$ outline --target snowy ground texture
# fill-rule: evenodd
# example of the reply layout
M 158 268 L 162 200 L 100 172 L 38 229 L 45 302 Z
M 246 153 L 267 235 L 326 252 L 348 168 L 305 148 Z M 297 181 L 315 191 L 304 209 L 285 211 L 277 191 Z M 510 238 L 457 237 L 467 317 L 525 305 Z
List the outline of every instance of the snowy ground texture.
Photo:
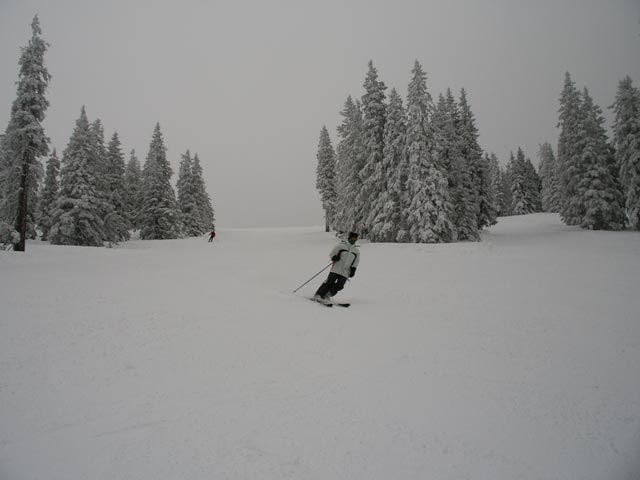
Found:
M 220 230 L 213 245 L 202 238 L 173 241 L 131 241 L 113 249 L 55 247 L 38 241 L 28 244 L 26 254 L 0 252 L 0 480 L 229 479 L 338 479 L 635 480 L 640 478 L 640 234 L 593 232 L 563 226 L 554 214 L 506 218 L 483 235 L 482 243 L 433 245 L 361 244 L 362 261 L 357 275 L 337 298 L 352 302 L 351 309 L 327 308 L 303 299 L 317 288 L 324 274 L 295 295 L 290 292 L 325 265 L 336 238 L 318 228 L 258 230 Z

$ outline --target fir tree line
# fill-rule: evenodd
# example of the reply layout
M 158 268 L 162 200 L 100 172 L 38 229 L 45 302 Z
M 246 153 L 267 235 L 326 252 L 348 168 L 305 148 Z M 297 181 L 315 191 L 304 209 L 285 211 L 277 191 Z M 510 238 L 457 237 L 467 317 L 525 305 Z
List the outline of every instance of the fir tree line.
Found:
M 95 246 L 129 240 L 130 230 L 139 230 L 141 239 L 172 239 L 187 236 L 198 236 L 214 228 L 214 211 L 202 177 L 203 173 L 197 153 L 192 159 L 189 151 L 183 155 L 177 185 L 178 193 L 177 198 L 171 183 L 173 172 L 166 155 L 163 136 L 159 124 L 155 127 L 145 164 L 141 167 L 133 149 L 126 163 L 118 134 L 114 132 L 106 148 L 104 144 L 104 130 L 99 119 L 90 124 L 83 107 L 70 141 L 62 156 L 59 191 L 55 193 L 56 173 L 59 164 L 55 151 L 47 163 L 45 187 L 42 191 L 38 223 L 43 239 L 55 244 Z
M 602 110 L 594 102 L 587 88 L 579 90 L 567 72 L 560 99 L 559 120 L 558 126 L 560 130 L 556 156 L 550 144 L 546 143 L 539 147 L 542 207 L 545 211 L 559 212 L 563 221 L 567 224 L 595 230 L 622 230 L 627 226 L 640 231 L 640 94 L 629 76 L 619 82 L 614 104 L 610 106 L 614 113 L 613 138 L 609 141 L 604 125 Z
M 340 231 L 357 230 L 371 241 L 433 243 L 479 239 L 479 231 L 484 227 L 495 223 L 498 210 L 498 181 L 492 181 L 490 158 L 484 155 L 479 145 L 475 118 L 463 88 L 457 101 L 449 90 L 435 102 L 427 89 L 426 74 L 417 60 L 413 67 L 405 106 L 397 90 L 392 88 L 387 99 L 385 85 L 371 62 L 363 85 L 365 92 L 360 100 L 348 97 L 340 114 L 343 119 L 337 130 L 340 139 L 334 151 L 326 126 L 322 128 L 318 150 L 317 185 L 325 212 L 327 227 Z
M 50 141 L 44 134 L 42 123 L 49 103 L 45 96 L 50 76 L 44 64 L 44 55 L 48 46 L 42 37 L 37 15 L 32 22 L 32 37 L 28 45 L 22 49 L 17 95 L 12 107 L 10 120 L 4 135 L 0 135 L 0 244 L 13 246 L 14 250 L 24 251 L 26 238 L 35 239 L 39 231 L 41 238 L 54 244 L 96 246 L 128 240 L 132 229 L 139 230 L 141 239 L 161 239 L 200 235 L 214 228 L 214 211 L 204 182 L 202 168 L 197 153 L 192 159 L 188 150 L 183 157 L 179 174 L 177 200 L 171 183 L 172 170 L 167 159 L 160 126 L 156 125 L 145 164 L 141 167 L 133 150 L 126 164 L 118 134 L 114 133 L 105 147 L 104 127 L 99 119 L 90 124 L 83 106 L 68 144 L 60 160 L 54 148 L 47 161 L 42 186 L 43 168 L 38 158 L 48 155 Z
M 318 149 L 317 187 L 320 193 L 328 230 L 360 229 L 373 241 L 398 242 L 447 242 L 461 240 L 477 240 L 481 229 L 496 222 L 497 216 L 520 215 L 542 211 L 558 212 L 565 223 L 591 229 L 619 230 L 629 226 L 640 230 L 640 94 L 628 76 L 619 83 L 614 109 L 613 141 L 608 141 L 601 109 L 595 104 L 587 89 L 578 92 L 568 73 L 560 100 L 559 134 L 557 156 L 548 142 L 539 145 L 539 171 L 519 147 L 503 169 L 494 153 L 483 153 L 478 144 L 474 117 L 463 88 L 457 101 L 449 90 L 434 102 L 426 87 L 426 77 L 419 62 L 415 63 L 405 105 L 395 88 L 385 97 L 386 87 L 370 61 L 362 98 L 357 101 L 349 95 L 340 114 L 343 119 L 337 130 L 339 139 L 335 152 L 326 127 L 322 128 Z

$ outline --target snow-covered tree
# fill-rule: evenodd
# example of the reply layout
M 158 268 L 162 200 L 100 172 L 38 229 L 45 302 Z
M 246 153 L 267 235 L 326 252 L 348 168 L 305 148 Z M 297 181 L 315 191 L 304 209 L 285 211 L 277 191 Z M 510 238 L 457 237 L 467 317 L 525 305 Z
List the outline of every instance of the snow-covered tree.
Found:
M 466 127 L 462 122 L 462 113 L 449 88 L 445 97 L 440 95 L 433 117 L 433 123 L 435 127 L 438 141 L 436 142 L 439 162 L 447 177 L 449 194 L 452 206 L 450 217 L 456 229 L 457 238 L 461 240 L 474 240 L 478 238 L 477 225 L 478 205 L 476 187 L 473 182 L 472 168 L 468 157 L 470 157 Z
M 52 213 L 51 228 L 49 234 L 50 243 L 62 245 L 95 246 L 102 246 L 105 236 L 104 223 L 102 215 L 104 211 L 104 201 L 97 187 L 97 175 L 95 161 L 95 151 L 94 134 L 91 130 L 84 106 L 76 123 L 75 129 L 63 154 L 62 160 L 60 193 Z
M 130 151 L 130 158 L 126 166 L 124 180 L 125 190 L 126 218 L 130 225 L 136 230 L 140 228 L 139 220 L 142 202 L 142 175 L 141 166 L 134 150 Z
M 502 171 L 499 164 L 498 159 L 494 152 L 488 155 L 488 172 L 491 191 L 494 193 L 493 204 L 493 209 L 496 213 L 496 217 L 504 215 L 503 200 L 502 177 Z
M 633 84 L 632 79 L 628 76 L 620 82 L 617 90 L 615 102 L 612 107 L 615 117 L 613 128 L 614 132 L 613 143 L 615 147 L 615 158 L 624 195 L 626 212 L 631 228 L 640 230 L 640 92 Z
M 426 75 L 417 60 L 412 71 L 413 77 L 409 85 L 407 101 L 407 121 L 406 154 L 408 161 L 408 173 L 407 188 L 411 201 L 407 213 L 409 236 L 414 243 L 435 243 L 452 241 L 455 237 L 455 228 L 449 217 L 452 207 L 450 203 L 447 178 L 439 168 L 434 158 L 434 134 L 430 119 L 432 108 L 432 99 L 426 87 Z
M 560 133 L 558 142 L 557 157 L 559 172 L 559 178 L 561 205 L 560 213 L 564 222 L 569 225 L 580 225 L 585 215 L 584 206 L 578 197 L 577 188 L 580 179 L 584 177 L 584 170 L 581 160 L 580 142 L 583 135 L 581 118 L 582 114 L 582 97 L 571 78 L 570 74 L 566 72 L 564 87 L 560 97 L 559 122 Z
M 198 154 L 196 153 L 193 158 L 192 173 L 192 181 L 194 186 L 195 198 L 199 213 L 200 223 L 202 233 L 215 229 L 215 213 L 212 204 L 211 198 L 206 189 L 206 184 L 204 180 L 203 171 Z
M 105 218 L 105 229 L 107 233 L 107 240 L 114 241 L 124 241 L 129 239 L 129 229 L 131 225 L 128 219 L 126 194 L 125 185 L 125 163 L 124 156 L 121 149 L 121 144 L 117 133 L 113 133 L 108 145 L 105 158 L 106 162 L 105 166 L 104 177 L 107 199 L 112 209 Z
M 325 213 L 325 229 L 327 233 L 333 224 L 335 214 L 336 200 L 337 195 L 335 183 L 336 167 L 336 155 L 332 145 L 328 131 L 324 125 L 321 130 L 317 153 L 316 182 L 316 187 L 320 195 L 323 209 Z
M 363 85 L 365 92 L 361 100 L 363 117 L 362 122 L 362 139 L 364 163 L 362 169 L 359 173 L 362 182 L 362 186 L 357 195 L 357 203 L 361 206 L 360 217 L 367 227 L 361 234 L 368 237 L 369 223 L 372 208 L 378 196 L 385 192 L 386 186 L 386 180 L 382 172 L 382 166 L 384 145 L 383 141 L 384 129 L 387 114 L 385 100 L 386 85 L 378 79 L 378 73 L 371 60 L 368 65 L 368 71 Z
M 478 240 L 478 230 L 489 225 L 491 221 L 491 212 L 485 211 L 481 212 L 481 205 L 487 207 L 489 203 L 486 198 L 481 196 L 490 194 L 483 184 L 484 180 L 484 166 L 482 160 L 483 153 L 478 141 L 479 134 L 475 122 L 475 117 L 470 106 L 465 89 L 461 89 L 459 104 L 460 110 L 460 134 L 462 146 L 462 155 L 466 162 L 471 184 L 471 188 L 469 194 L 469 205 L 467 214 L 470 220 L 476 219 L 476 228 L 475 235 L 469 238 Z
M 41 192 L 38 204 L 39 208 L 38 215 L 38 225 L 41 231 L 41 240 L 48 240 L 49 231 L 51 227 L 52 212 L 57 200 L 59 189 L 59 183 L 60 161 L 55 148 L 47 161 L 43 188 Z
M 557 162 L 551 145 L 546 142 L 539 146 L 538 156 L 540 160 L 539 167 L 539 174 L 541 181 L 541 202 L 542 210 L 546 212 L 559 212 L 561 204 L 560 198 Z
M 406 120 L 402 99 L 396 89 L 392 89 L 389 94 L 387 112 L 383 138 L 383 159 L 375 173 L 383 179 L 385 187 L 383 192 L 373 202 L 367 223 L 370 227 L 370 240 L 381 242 L 409 242 L 409 235 L 406 220 L 402 218 L 403 206 L 408 206 L 408 197 L 406 193 L 407 173 L 407 164 L 405 154 Z
M 195 196 L 192 171 L 193 167 L 193 162 L 189 150 L 182 155 L 179 168 L 177 185 L 178 195 L 178 205 L 182 215 L 183 231 L 186 236 L 200 236 L 203 232 L 203 228 L 201 224 L 200 212 L 197 205 Z
M 25 251 L 25 241 L 31 229 L 30 237 L 35 235 L 35 222 L 37 199 L 37 193 L 42 176 L 43 168 L 37 157 L 48 155 L 48 139 L 45 135 L 42 124 L 49 102 L 44 95 L 51 77 L 44 63 L 44 55 L 49 45 L 41 38 L 41 28 L 36 15 L 31 24 L 32 36 L 27 46 L 23 48 L 19 61 L 20 67 L 17 94 L 12 106 L 11 115 L 3 141 L 3 157 L 0 161 L 0 189 L 4 190 L 1 196 L 0 216 L 6 223 L 13 225 L 19 237 L 14 245 L 14 251 Z
M 493 180 L 492 173 L 493 166 L 491 158 L 487 153 L 480 159 L 479 169 L 480 179 L 479 177 L 478 193 L 479 203 L 478 226 L 480 229 L 486 226 L 490 226 L 497 223 L 498 210 L 496 202 L 497 192 L 496 186 Z
M 536 212 L 540 210 L 540 181 L 536 171 L 529 159 L 525 157 L 523 150 L 519 146 L 516 157 L 511 154 L 509 169 L 509 177 L 511 184 L 511 212 L 515 215 L 522 215 Z
M 336 151 L 337 162 L 336 167 L 336 184 L 337 196 L 335 228 L 340 231 L 348 231 L 357 228 L 364 220 L 361 216 L 362 207 L 357 203 L 357 196 L 362 186 L 361 179 L 359 173 L 362 169 L 364 164 L 364 157 L 362 139 L 362 113 L 359 102 L 354 102 L 350 95 L 345 102 L 344 108 L 340 113 L 343 119 L 337 130 L 340 138 Z
M 513 215 L 513 210 L 512 177 L 513 177 L 512 170 L 513 164 L 516 160 L 511 151 L 510 159 L 505 168 L 500 170 L 500 209 L 499 207 L 500 216 L 508 216 Z
M 180 237 L 182 228 L 179 210 L 171 183 L 172 169 L 166 157 L 166 151 L 159 123 L 155 128 L 143 170 L 142 206 L 140 216 L 140 239 L 174 239 Z
M 622 193 L 617 179 L 612 173 L 613 155 L 609 147 L 601 110 L 593 101 L 586 87 L 582 96 L 581 131 L 582 135 L 578 146 L 581 153 L 581 175 L 578 180 L 576 195 L 576 200 L 582 207 L 584 214 L 580 223 L 580 227 L 598 230 L 619 230 L 623 228 L 625 223 Z

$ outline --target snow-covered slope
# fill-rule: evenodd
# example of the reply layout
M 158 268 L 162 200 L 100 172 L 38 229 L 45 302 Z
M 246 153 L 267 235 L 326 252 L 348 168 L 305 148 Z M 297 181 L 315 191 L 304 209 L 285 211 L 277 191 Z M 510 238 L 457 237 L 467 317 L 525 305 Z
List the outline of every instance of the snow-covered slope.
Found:
M 640 479 L 640 236 L 636 233 L 591 232 L 563 226 L 554 214 L 505 218 L 483 235 L 483 242 L 446 245 L 362 244 L 359 273 L 337 298 L 354 303 L 350 309 L 329 309 L 305 300 L 320 284 L 323 274 L 294 296 L 290 292 L 326 265 L 335 237 L 317 228 L 242 230 L 220 230 L 213 245 L 204 238 L 173 241 L 131 241 L 113 249 L 55 247 L 39 242 L 29 243 L 26 254 L 0 252 L 0 479 L 369 479 L 547 479 Z

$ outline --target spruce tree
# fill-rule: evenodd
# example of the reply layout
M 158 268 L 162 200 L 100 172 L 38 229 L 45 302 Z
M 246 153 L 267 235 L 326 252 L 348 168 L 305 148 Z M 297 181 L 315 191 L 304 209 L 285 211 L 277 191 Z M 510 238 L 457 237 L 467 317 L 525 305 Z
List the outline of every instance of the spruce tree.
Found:
M 337 130 L 341 139 L 337 145 L 336 154 L 337 159 L 336 168 L 336 178 L 337 200 L 335 228 L 339 231 L 356 230 L 362 222 L 361 215 L 362 210 L 356 199 L 358 193 L 363 186 L 359 174 L 364 164 L 362 137 L 362 114 L 359 102 L 354 102 L 350 95 L 345 102 L 344 108 L 340 113 L 343 119 Z
M 470 231 L 469 239 L 475 240 L 479 239 L 478 230 L 488 225 L 491 220 L 491 213 L 487 211 L 480 213 L 481 205 L 487 206 L 489 203 L 486 198 L 481 197 L 489 193 L 483 186 L 484 176 L 483 169 L 482 156 L 483 152 L 478 142 L 478 130 L 475 124 L 475 117 L 468 101 L 465 89 L 461 89 L 459 104 L 460 110 L 460 134 L 462 146 L 462 156 L 465 160 L 466 167 L 469 173 L 470 184 L 468 205 L 466 214 L 469 222 L 475 221 L 474 230 Z
M 560 214 L 564 222 L 569 225 L 580 225 L 585 215 L 584 207 L 578 196 L 578 183 L 584 176 L 584 169 L 581 160 L 580 142 L 583 135 L 581 131 L 582 127 L 581 117 L 582 113 L 582 97 L 571 78 L 570 74 L 566 72 L 564 87 L 560 97 L 559 124 L 560 132 L 557 153 L 558 157 L 559 177 L 561 204 Z
M 98 182 L 95 161 L 95 150 L 94 135 L 90 127 L 84 106 L 76 123 L 75 129 L 63 154 L 62 160 L 60 193 L 52 214 L 51 227 L 49 234 L 49 239 L 52 244 L 86 246 L 102 246 L 105 236 L 103 216 L 104 202 L 97 186 Z
M 172 169 L 166 157 L 166 151 L 159 123 L 154 130 L 148 153 L 143 169 L 142 205 L 140 219 L 140 239 L 174 239 L 180 237 L 182 228 L 180 218 L 180 212 L 176 202 L 175 194 L 171 183 Z
M 215 214 L 210 196 L 206 189 L 206 184 L 204 180 L 203 171 L 198 154 L 196 153 L 193 158 L 192 177 L 194 188 L 196 204 L 199 212 L 200 226 L 202 233 L 215 229 Z
M 584 214 L 580 223 L 581 227 L 596 230 L 619 230 L 624 228 L 625 221 L 624 217 L 622 193 L 617 178 L 613 175 L 610 166 L 612 162 L 612 154 L 609 148 L 601 110 L 593 101 L 586 87 L 582 94 L 581 136 L 579 147 L 581 154 L 581 174 L 577 187 L 576 200 L 582 207 Z
M 384 242 L 407 242 L 409 239 L 406 218 L 403 223 L 402 214 L 404 207 L 408 206 L 408 198 L 406 193 L 407 171 L 407 164 L 405 154 L 406 120 L 402 99 L 396 89 L 392 89 L 389 95 L 386 119 L 383 138 L 383 159 L 377 172 L 384 180 L 385 189 L 373 203 L 367 224 L 370 225 L 370 236 L 373 241 Z
M 324 125 L 321 130 L 317 153 L 316 182 L 316 187 L 320 195 L 323 209 L 325 213 L 325 231 L 328 232 L 332 226 L 334 221 L 337 194 L 336 193 L 335 179 L 336 169 L 336 155 L 332 145 L 328 131 Z
M 0 178 L 0 187 L 3 191 L 0 209 L 0 219 L 14 226 L 15 230 L 19 235 L 16 239 L 13 248 L 17 251 L 24 251 L 28 230 L 34 231 L 38 190 L 43 169 L 37 157 L 48 155 L 48 139 L 45 135 L 42 124 L 49 103 L 45 96 L 45 92 L 51 77 L 44 63 L 44 55 L 49 45 L 41 38 L 41 28 L 36 15 L 31 24 L 32 36 L 27 46 L 23 48 L 19 61 L 20 67 L 17 94 L 12 106 L 11 115 L 3 141 L 3 155 L 4 159 L 0 161 L 3 172 Z
M 124 241 L 130 239 L 129 230 L 132 226 L 128 219 L 126 194 L 125 185 L 125 163 L 118 134 L 114 133 L 111 138 L 108 145 L 105 157 L 106 161 L 104 178 L 106 185 L 106 190 L 107 200 L 111 207 L 111 209 L 105 219 L 105 228 L 107 232 L 107 237 L 113 238 L 113 241 Z
M 363 84 L 365 91 L 361 101 L 362 107 L 362 139 L 364 163 L 362 169 L 359 174 L 363 185 L 357 195 L 357 203 L 362 207 L 360 213 L 361 219 L 367 225 L 364 232 L 360 233 L 366 238 L 368 234 L 371 209 L 376 200 L 386 189 L 386 180 L 382 172 L 382 165 L 384 145 L 383 138 L 387 112 L 386 113 L 385 94 L 386 87 L 383 81 L 378 80 L 378 74 L 371 60 L 368 65 L 367 75 Z
M 455 238 L 455 229 L 449 217 L 452 207 L 450 203 L 447 178 L 436 164 L 434 157 L 434 132 L 429 118 L 432 110 L 432 100 L 426 86 L 426 76 L 417 60 L 412 71 L 413 77 L 409 85 L 407 101 L 407 124 L 406 153 L 408 160 L 408 190 L 411 201 L 407 212 L 409 235 L 413 243 L 429 243 L 448 242 Z
M 480 174 L 478 196 L 479 200 L 478 229 L 497 224 L 498 209 L 496 204 L 497 190 L 492 175 L 492 169 L 493 169 L 491 157 L 487 154 L 480 160 L 479 171 Z
M 182 155 L 179 169 L 177 185 L 178 195 L 178 203 L 182 216 L 183 231 L 185 235 L 189 237 L 202 235 L 203 229 L 199 211 L 195 195 L 192 171 L 193 165 L 189 150 Z
M 536 212 L 540 210 L 540 181 L 533 165 L 529 159 L 525 157 L 523 150 L 519 146 L 516 157 L 511 154 L 509 169 L 511 186 L 511 212 L 515 215 L 522 215 Z
M 126 218 L 130 225 L 137 231 L 140 227 L 140 217 L 142 201 L 142 175 L 141 166 L 134 150 L 130 151 L 130 158 L 126 166 L 124 179 L 126 212 Z
M 632 79 L 628 76 L 619 83 L 614 104 L 611 106 L 615 116 L 613 128 L 614 133 L 613 142 L 615 149 L 615 158 L 624 197 L 626 212 L 631 228 L 640 231 L 640 92 L 633 84 Z
M 509 216 L 513 215 L 513 195 L 512 191 L 513 177 L 513 165 L 515 162 L 515 158 L 512 152 L 510 154 L 510 159 L 504 169 L 501 169 L 500 179 L 501 187 L 501 197 L 500 216 Z
M 104 224 L 104 235 L 103 240 L 109 242 L 109 245 L 118 241 L 118 233 L 119 227 L 114 207 L 110 202 L 110 187 L 108 177 L 108 168 L 107 151 L 105 145 L 105 139 L 104 128 L 100 119 L 97 119 L 90 124 L 90 162 L 95 173 L 96 177 L 96 191 L 100 206 L 100 216 Z
M 539 167 L 539 174 L 541 181 L 541 206 L 543 211 L 556 213 L 560 211 L 560 198 L 557 162 L 551 145 L 547 141 L 539 146 L 538 156 L 540 160 Z
M 38 225 L 41 231 L 41 240 L 47 240 L 51 226 L 52 216 L 52 212 L 56 203 L 60 187 L 59 183 L 60 161 L 55 148 L 47 161 L 44 184 L 39 200 Z
M 456 229 L 457 239 L 462 240 L 474 240 L 478 239 L 477 226 L 478 206 L 476 188 L 473 182 L 473 176 L 468 151 L 467 126 L 463 123 L 461 106 L 458 105 L 449 89 L 447 89 L 446 97 L 440 96 L 434 115 L 434 124 L 439 135 L 439 156 L 442 167 L 446 173 L 452 208 L 450 218 Z
M 496 217 L 504 215 L 503 195 L 504 197 L 502 186 L 502 171 L 495 153 L 488 154 L 488 173 L 490 185 L 490 189 L 494 194 L 493 205 L 492 207 L 496 214 Z

